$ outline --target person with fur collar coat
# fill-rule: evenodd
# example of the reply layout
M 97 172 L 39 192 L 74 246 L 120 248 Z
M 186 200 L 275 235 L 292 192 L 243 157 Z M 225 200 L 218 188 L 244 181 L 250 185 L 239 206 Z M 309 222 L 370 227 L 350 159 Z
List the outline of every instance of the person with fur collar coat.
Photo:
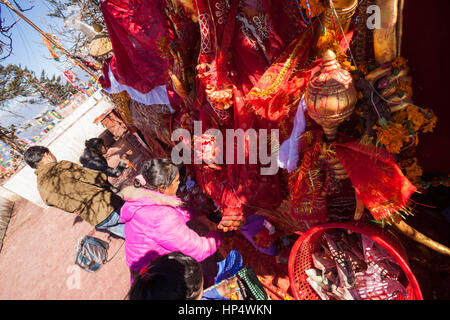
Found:
M 122 191 L 125 202 L 121 210 L 121 222 L 125 224 L 125 242 L 126 262 L 132 273 L 138 272 L 156 258 L 171 252 L 179 251 L 186 255 L 190 256 L 200 262 L 215 253 L 221 245 L 221 235 L 218 231 L 212 230 L 203 238 L 185 224 L 193 218 L 190 212 L 184 209 L 182 201 L 176 195 L 179 183 L 179 174 L 177 166 L 171 163 L 169 159 L 153 159 L 144 163 L 140 174 L 135 178 L 134 185 L 125 187 Z

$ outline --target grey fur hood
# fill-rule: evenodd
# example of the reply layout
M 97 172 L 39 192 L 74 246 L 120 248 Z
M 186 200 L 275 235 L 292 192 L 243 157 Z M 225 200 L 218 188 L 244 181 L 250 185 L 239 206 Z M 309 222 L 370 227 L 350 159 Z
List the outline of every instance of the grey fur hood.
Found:
M 153 200 L 157 205 L 164 205 L 174 207 L 178 207 L 182 205 L 182 201 L 178 197 L 166 195 L 159 192 L 143 188 L 137 188 L 133 186 L 128 186 L 124 188 L 120 192 L 123 196 L 124 200 L 129 201 L 134 201 L 143 198 L 149 198 Z

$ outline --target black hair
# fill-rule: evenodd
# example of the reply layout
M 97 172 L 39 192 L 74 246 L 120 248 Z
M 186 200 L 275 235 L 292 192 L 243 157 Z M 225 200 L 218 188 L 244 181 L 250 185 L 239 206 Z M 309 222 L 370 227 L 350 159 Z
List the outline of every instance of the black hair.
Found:
M 178 168 L 179 173 L 180 177 L 180 181 L 185 181 L 187 177 L 187 168 L 183 165 L 179 165 Z
M 146 185 L 142 185 L 140 181 L 136 179 L 134 181 L 134 186 L 138 188 L 143 187 L 147 188 L 151 190 L 156 190 L 170 186 L 176 177 L 178 172 L 178 167 L 172 163 L 170 159 L 157 158 L 144 162 L 141 171 L 142 175 L 146 181 Z
M 180 252 L 173 252 L 157 258 L 153 261 L 135 278 L 128 295 L 128 300 L 193 300 L 198 298 L 203 282 L 203 278 L 201 266 L 195 259 Z
M 82 155 L 79 159 L 82 165 L 86 165 L 92 158 L 99 157 L 103 157 L 101 150 L 101 149 L 104 144 L 104 140 L 100 138 L 92 138 L 90 139 L 85 141 L 85 147 L 84 151 Z
M 50 151 L 47 147 L 41 146 L 31 146 L 25 151 L 24 155 L 24 159 L 25 161 L 31 168 L 36 169 L 38 164 L 46 153 L 50 153 Z
M 101 149 L 103 145 L 104 147 L 104 140 L 100 138 L 92 138 L 90 139 L 85 141 L 85 147 L 92 152 L 94 152 L 101 153 Z

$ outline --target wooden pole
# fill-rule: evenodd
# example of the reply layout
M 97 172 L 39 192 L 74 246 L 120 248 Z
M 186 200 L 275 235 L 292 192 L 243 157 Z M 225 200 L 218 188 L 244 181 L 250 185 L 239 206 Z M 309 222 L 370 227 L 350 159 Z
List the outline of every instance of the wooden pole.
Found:
M 18 10 L 14 7 L 11 4 L 8 0 L 0 0 L 0 2 L 4 4 L 18 15 L 37 31 L 46 39 L 55 45 L 55 47 L 62 51 L 65 54 L 70 58 L 79 66 L 84 70 L 87 72 L 96 79 L 98 79 L 98 77 L 88 68 L 83 64 L 81 63 L 72 55 L 59 44 L 50 37 L 39 28 L 27 18 Z
M 39 82 L 30 74 L 26 72 L 25 71 L 25 75 L 29 76 L 34 82 L 47 92 L 49 93 L 59 101 L 62 103 L 64 103 L 64 101 L 62 100 L 48 89 Z

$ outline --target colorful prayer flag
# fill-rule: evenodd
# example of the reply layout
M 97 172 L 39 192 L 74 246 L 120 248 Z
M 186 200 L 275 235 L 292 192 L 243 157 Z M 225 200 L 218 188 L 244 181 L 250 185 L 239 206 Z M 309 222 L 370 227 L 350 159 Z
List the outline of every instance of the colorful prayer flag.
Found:
M 63 73 L 68 82 L 78 91 L 84 94 L 87 94 L 87 92 L 75 84 L 76 79 L 77 80 L 79 81 L 75 74 L 70 70 L 66 70 L 68 71 L 64 71 Z
M 50 51 L 51 55 L 54 60 L 59 62 L 59 56 L 56 54 L 55 49 L 56 48 L 54 44 L 49 41 L 43 36 L 41 34 L 41 37 L 45 45 L 48 49 Z

